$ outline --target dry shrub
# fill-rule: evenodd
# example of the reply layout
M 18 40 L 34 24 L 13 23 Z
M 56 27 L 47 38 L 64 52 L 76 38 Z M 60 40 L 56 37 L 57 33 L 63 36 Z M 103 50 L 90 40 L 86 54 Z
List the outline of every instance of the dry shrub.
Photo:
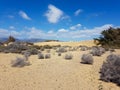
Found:
M 58 52 L 58 56 L 61 56 L 61 54 L 62 53 Z
M 38 59 L 44 59 L 44 54 L 40 53 L 38 53 Z
M 56 52 L 60 52 L 63 53 L 68 51 L 64 48 L 66 47 L 61 47 L 57 49 Z
M 68 60 L 72 59 L 73 57 L 73 55 L 69 53 L 70 54 L 65 54 L 65 57 L 64 58 Z
M 89 50 L 88 49 L 88 47 L 86 46 L 80 46 L 80 50 L 83 51 Z
M 35 48 L 30 48 L 26 51 L 28 52 L 32 55 L 37 55 L 39 51 Z
M 108 56 L 106 62 L 104 62 L 101 69 L 100 70 L 100 79 L 107 82 L 113 82 L 119 85 L 120 85 L 120 56 L 118 55 L 117 55 L 112 54 Z
M 81 60 L 81 63 L 86 64 L 93 64 L 93 58 L 91 54 L 83 54 L 81 58 L 82 62 Z
M 30 65 L 30 62 L 25 59 L 26 58 L 17 57 L 16 59 L 11 62 L 11 66 L 14 67 L 22 67 Z
M 51 58 L 51 55 L 49 54 L 45 54 L 45 59 L 47 59 Z
M 90 53 L 94 56 L 101 56 L 104 52 L 105 54 L 105 49 L 101 47 L 92 47 L 91 52 Z

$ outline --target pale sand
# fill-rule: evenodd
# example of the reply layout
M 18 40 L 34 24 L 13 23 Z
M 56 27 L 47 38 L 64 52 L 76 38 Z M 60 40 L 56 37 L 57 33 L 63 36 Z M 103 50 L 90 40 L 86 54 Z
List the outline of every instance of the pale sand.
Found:
M 30 59 L 31 64 L 30 66 L 26 66 L 22 68 L 14 68 L 10 66 L 10 64 L 11 60 L 15 59 L 16 56 L 20 56 L 22 55 L 14 54 L 4 54 L 0 53 L 0 90 L 120 90 L 120 86 L 119 88 L 116 84 L 104 82 L 99 80 L 99 71 L 102 64 L 105 59 L 110 52 L 106 52 L 105 54 L 100 57 L 94 56 L 94 63 L 93 65 L 89 65 L 83 64 L 80 63 L 81 59 L 80 59 L 82 54 L 84 53 L 88 53 L 88 51 L 78 51 L 80 50 L 71 52 L 73 55 L 74 56 L 72 60 L 67 60 L 63 59 L 64 55 L 63 53 L 62 56 L 57 56 L 57 54 L 52 51 L 51 54 L 51 59 L 46 59 L 42 60 L 38 59 L 37 55 L 34 55 L 30 56 L 29 61 Z M 120 50 L 116 50 L 115 54 L 120 54 Z M 103 88 L 104 89 L 99 89 L 99 88 Z
M 50 46 L 55 45 L 68 46 L 68 45 L 71 46 L 78 46 L 82 45 L 91 46 L 95 46 L 94 41 L 92 40 L 87 40 L 87 41 L 73 42 L 44 42 L 40 43 L 42 42 L 35 43 L 35 45 L 41 45 L 39 46 L 46 45 L 52 45 Z

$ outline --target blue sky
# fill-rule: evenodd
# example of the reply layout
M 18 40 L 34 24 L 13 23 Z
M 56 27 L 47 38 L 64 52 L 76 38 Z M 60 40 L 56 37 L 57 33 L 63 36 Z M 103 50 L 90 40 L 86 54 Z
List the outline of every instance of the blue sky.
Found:
M 72 41 L 87 40 L 92 39 L 99 36 L 101 31 L 110 27 L 110 26 L 115 27 L 119 27 L 120 15 L 120 0 L 0 0 L 0 37 L 7 37 L 10 35 L 12 35 L 17 38 L 36 38 L 53 39 L 57 39 L 65 41 Z

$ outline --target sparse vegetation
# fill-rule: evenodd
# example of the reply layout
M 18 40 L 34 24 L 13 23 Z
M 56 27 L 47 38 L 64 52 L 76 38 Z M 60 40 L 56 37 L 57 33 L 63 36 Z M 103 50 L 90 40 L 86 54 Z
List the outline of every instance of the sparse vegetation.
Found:
M 105 49 L 101 47 L 99 47 L 95 46 L 97 47 L 92 47 L 91 52 L 90 53 L 94 56 L 101 56 L 104 52 L 105 54 Z
M 57 49 L 56 52 L 60 52 L 63 53 L 68 51 L 64 48 L 66 47 L 61 47 Z
M 5 47 L 4 46 L 3 52 L 7 50 L 10 52 L 8 53 L 20 53 L 24 50 L 27 50 L 29 48 L 21 43 L 19 43 L 15 42 L 11 44 Z
M 83 54 L 81 58 L 82 62 L 81 60 L 81 63 L 86 64 L 93 64 L 93 58 L 91 54 Z
M 29 52 L 30 52 L 31 55 L 37 55 L 39 51 L 35 48 L 30 48 L 26 51 Z
M 49 54 L 45 54 L 45 59 L 47 59 L 51 58 L 51 55 Z
M 38 59 L 44 59 L 44 54 L 40 53 L 38 53 Z
M 61 54 L 62 53 L 58 52 L 58 56 L 61 56 Z
M 80 46 L 80 50 L 83 51 L 89 50 L 88 49 L 88 47 L 86 46 Z
M 16 39 L 12 36 L 9 36 L 8 41 L 11 42 L 15 42 Z
M 113 82 L 119 85 L 120 85 L 120 56 L 118 55 L 117 55 L 112 54 L 108 56 L 106 62 L 104 62 L 101 69 L 100 70 L 100 79 L 107 82 Z
M 24 57 L 25 57 L 27 61 L 28 59 L 28 57 L 32 54 L 30 52 L 26 51 L 24 53 Z
M 69 53 L 70 54 L 65 54 L 65 57 L 64 58 L 68 60 L 72 59 L 73 57 L 73 55 Z
M 120 28 L 114 28 L 110 27 L 110 28 L 101 32 L 101 36 L 99 38 L 95 38 L 94 40 L 97 45 L 100 45 L 106 48 L 120 48 Z
M 22 67 L 30 65 L 30 62 L 25 59 L 26 58 L 17 57 L 16 59 L 11 62 L 11 66 L 14 67 Z

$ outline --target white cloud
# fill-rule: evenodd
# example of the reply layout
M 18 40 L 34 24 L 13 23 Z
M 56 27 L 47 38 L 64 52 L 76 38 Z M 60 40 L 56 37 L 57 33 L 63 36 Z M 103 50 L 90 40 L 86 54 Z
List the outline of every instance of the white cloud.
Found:
M 57 23 L 63 15 L 63 11 L 53 5 L 49 4 L 51 5 L 48 5 L 48 10 L 45 14 L 45 15 L 50 23 Z
M 75 11 L 74 15 L 77 16 L 84 10 L 79 9 Z
M 22 36 L 22 35 L 21 31 L 20 33 L 14 30 L 9 30 L 0 28 L 0 37 L 7 37 L 11 35 L 15 37 L 17 37 Z
M 64 33 L 69 31 L 68 30 L 61 28 L 63 29 L 59 29 L 58 32 Z
M 0 37 L 7 37 L 11 34 L 13 36 L 17 38 L 22 38 L 20 37 L 25 38 L 38 38 L 51 39 L 66 40 L 81 40 L 94 39 L 92 38 L 97 36 L 98 38 L 101 32 L 102 31 L 108 29 L 110 27 L 115 27 L 111 24 L 105 24 L 105 25 L 97 27 L 95 27 L 91 29 L 86 28 L 82 29 L 75 30 L 71 30 L 69 26 L 67 29 L 61 28 L 62 29 L 58 29 L 58 30 L 53 32 L 52 30 L 51 30 L 47 32 L 44 31 L 44 30 L 33 27 L 29 28 L 25 28 L 25 30 L 21 31 L 17 31 L 13 30 L 9 31 L 11 30 L 3 29 L 1 27 L 0 32 Z M 81 26 L 81 24 L 77 24 L 77 26 Z
M 79 29 L 82 25 L 80 24 L 75 25 L 70 27 L 71 30 L 75 30 Z
M 15 27 L 14 26 L 10 26 L 9 29 L 15 29 Z
M 19 14 L 23 19 L 30 20 L 32 19 L 23 11 L 19 11 Z
M 47 34 L 50 34 L 55 33 L 51 30 L 47 32 L 49 33 Z
M 10 35 L 10 32 L 8 30 L 4 29 L 1 28 L 0 31 L 0 37 L 6 37 Z

